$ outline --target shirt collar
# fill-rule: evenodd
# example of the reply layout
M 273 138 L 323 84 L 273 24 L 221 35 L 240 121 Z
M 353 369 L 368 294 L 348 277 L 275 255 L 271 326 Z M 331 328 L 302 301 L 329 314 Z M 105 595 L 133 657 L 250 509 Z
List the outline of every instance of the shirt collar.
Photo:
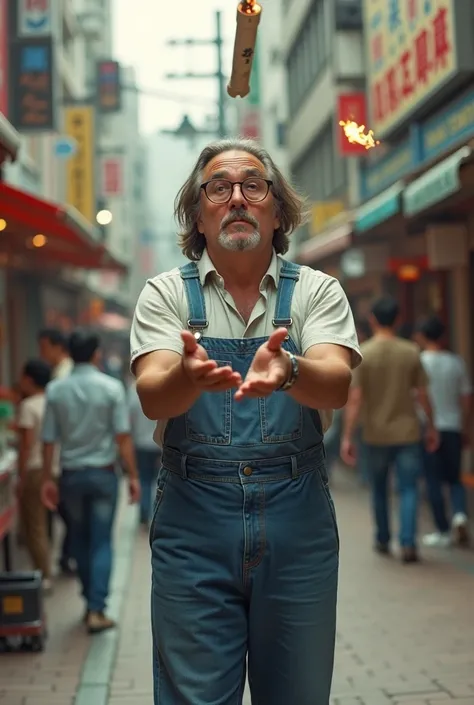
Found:
M 206 249 L 204 249 L 201 258 L 197 263 L 201 285 L 204 286 L 208 277 L 211 276 L 220 277 Z M 272 257 L 267 271 L 262 279 L 261 287 L 267 284 L 268 280 L 272 280 L 275 286 L 278 287 L 279 276 L 282 260 L 276 253 L 274 249 L 273 251 Z

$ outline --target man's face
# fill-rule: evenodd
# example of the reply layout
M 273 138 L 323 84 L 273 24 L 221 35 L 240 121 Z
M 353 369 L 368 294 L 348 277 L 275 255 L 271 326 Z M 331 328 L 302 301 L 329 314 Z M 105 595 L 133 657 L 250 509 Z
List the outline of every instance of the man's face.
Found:
M 209 200 L 203 190 L 201 190 L 201 208 L 197 224 L 200 233 L 205 236 L 207 245 L 212 249 L 217 246 L 230 251 L 238 251 L 253 250 L 261 246 L 265 247 L 272 242 L 274 233 L 279 226 L 279 220 L 276 214 L 276 205 L 270 189 L 265 199 L 256 203 L 248 202 L 242 192 L 241 186 L 235 184 L 230 201 L 217 204 Z M 242 182 L 250 177 L 269 178 L 263 165 L 256 157 L 242 151 L 227 151 L 211 160 L 204 170 L 202 181 L 227 180 L 233 183 Z M 248 187 L 251 194 L 255 186 L 249 181 Z
M 57 346 L 53 345 L 48 338 L 42 337 L 39 341 L 39 347 L 40 357 L 48 364 L 53 366 L 57 363 L 58 353 Z

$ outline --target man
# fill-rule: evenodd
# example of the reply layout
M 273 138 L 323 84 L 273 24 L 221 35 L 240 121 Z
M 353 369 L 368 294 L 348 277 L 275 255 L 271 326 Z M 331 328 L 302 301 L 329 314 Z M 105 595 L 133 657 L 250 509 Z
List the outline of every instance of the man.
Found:
M 42 359 L 52 367 L 52 375 L 53 379 L 58 379 L 63 378 L 69 375 L 73 367 L 73 361 L 71 360 L 68 348 L 68 338 L 61 330 L 53 328 L 46 328 L 41 330 L 38 336 L 40 355 Z
M 440 445 L 434 452 L 426 454 L 426 480 L 436 531 L 424 537 L 424 545 L 446 547 L 451 544 L 453 532 L 458 544 L 465 545 L 469 543 L 466 491 L 461 479 L 463 445 L 467 444 L 470 433 L 472 389 L 465 364 L 461 357 L 443 348 L 442 343 L 445 332 L 445 325 L 434 315 L 418 325 L 416 337 L 422 348 L 421 359 L 429 379 L 429 391 L 434 413 L 434 424 L 440 436 Z M 449 486 L 452 511 L 451 520 L 448 520 L 445 501 L 443 493 L 444 485 Z
M 40 355 L 43 360 L 52 367 L 52 379 L 61 379 L 69 375 L 73 367 L 73 363 L 69 355 L 68 342 L 68 338 L 60 329 L 52 328 L 44 328 L 39 332 L 38 339 Z M 63 522 L 64 527 L 64 531 L 59 562 L 59 566 L 62 572 L 66 575 L 72 575 L 75 573 L 74 564 L 71 554 L 71 545 L 70 532 L 68 518 L 63 506 L 59 504 L 57 513 Z M 49 513 L 49 529 L 50 539 L 52 539 L 54 515 Z M 54 471 L 56 476 L 59 472 L 59 468 L 55 467 Z
M 121 383 L 96 369 L 100 356 L 98 336 L 86 331 L 76 331 L 70 338 L 70 353 L 75 366 L 69 377 L 52 382 L 47 389 L 47 400 L 42 437 L 44 444 L 43 456 L 44 470 L 42 497 L 45 505 L 53 511 L 61 499 L 71 523 L 72 552 L 77 564 L 87 612 L 85 618 L 89 633 L 99 633 L 116 625 L 105 613 L 112 563 L 112 536 L 118 496 L 117 447 L 124 466 L 128 470 L 130 498 L 134 502 L 139 500 L 139 489 L 125 391 Z M 61 474 L 58 487 L 52 476 L 53 453 L 56 443 L 61 444 Z
M 418 484 L 422 469 L 421 431 L 416 408 L 416 399 L 425 411 L 428 421 L 426 435 L 426 442 L 429 449 L 436 447 L 437 435 L 433 425 L 431 406 L 427 394 L 427 377 L 422 365 L 418 347 L 413 343 L 396 336 L 399 308 L 397 302 L 390 297 L 383 297 L 375 302 L 372 308 L 371 322 L 373 337 L 360 346 L 365 361 L 354 376 L 345 419 L 345 426 L 341 447 L 342 459 L 349 464 L 354 464 L 356 456 L 352 439 L 361 413 L 362 439 L 364 446 L 364 456 L 371 484 L 374 517 L 376 526 L 376 550 L 384 555 L 390 552 L 390 525 L 388 509 L 388 482 L 390 469 L 394 464 L 400 496 L 400 542 L 403 563 L 412 563 L 418 560 L 416 540 L 418 501 Z
M 156 423 L 150 420 L 144 415 L 136 389 L 136 384 L 132 383 L 128 390 L 128 399 L 132 436 L 136 454 L 136 461 L 141 487 L 140 510 L 140 524 L 148 530 L 151 518 L 151 513 L 153 501 L 153 491 L 158 472 L 158 466 L 161 456 L 161 451 L 153 439 Z
M 17 493 L 25 543 L 35 570 L 41 571 L 43 578 L 43 589 L 47 592 L 52 589 L 51 577 L 50 546 L 47 528 L 47 512 L 41 501 L 42 457 L 42 449 L 41 432 L 45 407 L 45 389 L 50 380 L 51 374 L 50 367 L 41 360 L 30 360 L 24 366 L 20 382 L 20 387 L 23 398 L 19 405 L 17 427 L 19 440 L 18 447 L 18 480 Z
M 328 489 L 322 441 L 323 429 L 318 409 L 330 410 L 345 405 L 353 367 L 360 362 L 353 317 L 340 284 L 326 274 L 286 262 L 279 256 L 288 250 L 289 235 L 302 221 L 302 202 L 263 148 L 249 140 L 225 140 L 205 147 L 178 197 L 176 212 L 182 230 L 180 242 L 189 264 L 149 280 L 138 301 L 132 328 L 132 367 L 137 377 L 137 388 L 145 414 L 158 422 L 157 438 L 164 450 L 150 535 L 152 550 L 152 618 L 153 622 L 155 705 L 236 705 L 242 701 L 247 659 L 252 699 L 260 705 L 328 705 L 333 667 L 339 546 L 334 508 Z

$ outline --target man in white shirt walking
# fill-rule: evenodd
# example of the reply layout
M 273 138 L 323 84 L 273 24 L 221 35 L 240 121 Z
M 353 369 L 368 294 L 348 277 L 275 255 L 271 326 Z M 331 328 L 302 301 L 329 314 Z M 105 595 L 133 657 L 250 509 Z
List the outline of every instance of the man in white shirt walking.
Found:
M 442 341 L 445 331 L 443 323 L 436 317 L 431 317 L 418 326 L 416 337 L 423 350 L 421 356 L 422 362 L 429 379 L 429 390 L 433 411 L 435 427 L 439 433 L 440 443 L 436 451 L 426 454 L 426 480 L 436 531 L 424 537 L 424 545 L 448 547 L 454 537 L 460 545 L 466 545 L 468 541 L 466 490 L 461 480 L 462 452 L 469 436 L 470 427 L 472 390 L 464 362 L 461 357 L 443 348 Z M 449 486 L 451 503 L 452 519 L 448 519 L 443 491 L 445 485 Z

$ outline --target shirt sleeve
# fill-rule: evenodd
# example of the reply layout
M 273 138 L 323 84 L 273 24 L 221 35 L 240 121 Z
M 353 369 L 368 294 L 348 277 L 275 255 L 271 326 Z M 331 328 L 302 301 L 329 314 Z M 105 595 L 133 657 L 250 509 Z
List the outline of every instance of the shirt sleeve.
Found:
M 31 429 L 35 427 L 35 418 L 33 410 L 27 400 L 23 400 L 19 406 L 18 421 L 18 427 L 21 429 Z
M 362 359 L 360 352 L 353 315 L 346 295 L 340 284 L 335 278 L 327 277 L 321 282 L 314 278 L 309 292 L 309 301 L 302 330 L 301 343 L 303 356 L 311 346 L 322 344 L 336 344 L 347 348 L 351 351 L 353 368 L 357 368 Z
M 150 352 L 160 350 L 167 350 L 182 354 L 181 332 L 184 326 L 179 311 L 179 292 L 175 281 L 168 277 L 148 281 L 141 293 L 136 306 L 132 323 L 130 339 L 131 351 L 131 370 L 139 357 Z
M 417 354 L 415 365 L 414 383 L 414 387 L 417 389 L 425 388 L 429 386 L 429 377 L 422 361 L 421 355 Z
M 56 410 L 54 406 L 54 403 L 47 391 L 46 394 L 46 402 L 42 428 L 42 441 L 45 443 L 57 443 L 60 439 L 60 432 L 57 417 Z
M 119 381 L 114 391 L 115 391 L 113 399 L 113 407 L 112 418 L 113 430 L 116 435 L 130 433 L 131 428 L 130 421 L 130 416 L 125 389 Z

